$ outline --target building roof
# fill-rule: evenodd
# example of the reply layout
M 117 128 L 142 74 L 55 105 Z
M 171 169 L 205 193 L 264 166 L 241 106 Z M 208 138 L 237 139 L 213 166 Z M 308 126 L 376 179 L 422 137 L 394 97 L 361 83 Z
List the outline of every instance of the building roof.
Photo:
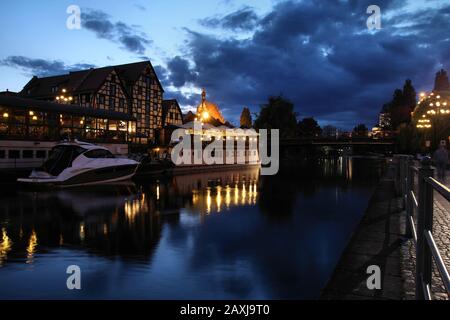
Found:
M 73 105 L 61 104 L 44 101 L 11 96 L 0 96 L 0 106 L 16 108 L 31 109 L 35 111 L 60 113 L 81 116 L 93 117 L 105 119 L 135 121 L 137 120 L 130 114 L 107 110 L 97 109 Z
M 182 112 L 177 100 L 175 99 L 170 99 L 168 100 L 163 100 L 162 107 L 162 123 L 164 124 L 166 118 L 171 107 L 174 106 L 177 108 L 181 118 L 181 121 L 184 122 Z
M 2 91 L 0 92 L 0 96 L 15 96 L 20 95 L 16 92 L 12 92 L 14 91 L 5 90 L 7 91 Z
M 144 69 L 149 66 L 155 74 L 159 87 L 163 90 L 162 86 L 150 61 L 144 61 L 142 62 L 132 63 L 128 64 L 98 68 L 94 68 L 72 72 L 67 74 L 48 77 L 39 78 L 35 76 L 27 83 L 21 92 L 23 96 L 38 98 L 52 97 L 55 96 L 55 92 L 51 92 L 53 87 L 57 87 L 60 89 L 65 88 L 68 92 L 77 94 L 87 92 L 97 91 L 103 84 L 109 74 L 115 70 L 121 80 L 126 83 L 135 83 Z
M 216 126 L 217 126 L 217 123 L 221 124 L 225 124 L 226 121 L 220 111 L 219 107 L 214 103 L 206 100 L 206 91 L 204 88 L 202 91 L 202 99 L 201 103 L 197 106 L 197 117 L 202 118 L 204 122 L 209 122 Z M 204 114 L 209 118 L 204 118 L 203 114 Z

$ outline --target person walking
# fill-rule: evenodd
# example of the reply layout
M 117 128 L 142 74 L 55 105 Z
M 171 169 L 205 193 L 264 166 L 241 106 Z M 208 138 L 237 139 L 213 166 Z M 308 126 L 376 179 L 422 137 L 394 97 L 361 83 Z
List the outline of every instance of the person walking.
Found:
M 448 162 L 448 152 L 445 141 L 441 141 L 440 147 L 436 150 L 434 154 L 433 159 L 437 168 L 438 178 L 441 182 L 445 183 L 446 177 L 446 169 Z

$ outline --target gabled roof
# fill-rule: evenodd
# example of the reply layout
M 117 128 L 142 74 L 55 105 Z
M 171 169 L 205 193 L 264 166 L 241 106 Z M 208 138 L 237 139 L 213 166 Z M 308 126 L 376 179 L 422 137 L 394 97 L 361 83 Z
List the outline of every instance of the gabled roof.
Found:
M 156 74 L 150 61 L 144 61 L 142 62 L 134 63 L 115 66 L 111 66 L 99 68 L 94 68 L 72 72 L 67 74 L 48 77 L 39 78 L 35 76 L 27 83 L 21 92 L 22 96 L 41 98 L 51 97 L 55 96 L 55 92 L 51 92 L 53 87 L 58 87 L 58 93 L 63 88 L 69 92 L 78 94 L 79 93 L 97 91 L 105 81 L 108 75 L 115 70 L 121 80 L 122 80 L 126 83 L 133 83 L 137 81 L 140 75 L 145 68 L 150 67 L 155 74 Z M 156 77 L 159 87 L 163 90 L 160 82 L 157 76 Z
M 177 108 L 179 113 L 181 117 L 182 122 L 184 122 L 183 115 L 180 107 L 177 100 L 175 99 L 170 99 L 168 100 L 163 100 L 162 107 L 162 123 L 164 123 L 168 113 L 171 107 L 174 106 Z
M 150 61 L 143 61 L 141 62 L 133 63 L 114 66 L 114 67 L 117 71 L 120 77 L 127 82 L 134 83 L 138 80 L 142 72 L 145 68 L 150 67 L 155 75 L 159 86 L 164 93 L 164 90 L 160 82 L 157 74 Z

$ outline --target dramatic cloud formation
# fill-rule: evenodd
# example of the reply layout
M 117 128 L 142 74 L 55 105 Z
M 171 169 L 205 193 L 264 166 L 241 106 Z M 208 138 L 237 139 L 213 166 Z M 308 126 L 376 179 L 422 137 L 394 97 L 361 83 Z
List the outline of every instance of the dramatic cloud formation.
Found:
M 200 24 L 207 27 L 220 28 L 229 29 L 234 31 L 245 30 L 251 30 L 257 25 L 258 17 L 251 7 L 246 7 L 239 10 L 229 14 L 222 17 L 218 17 L 208 18 L 200 20 Z
M 188 61 L 176 55 L 176 57 L 169 61 L 167 65 L 168 69 L 170 72 L 170 80 L 172 85 L 176 87 L 180 87 L 186 84 L 186 83 L 196 81 L 197 75 L 190 69 Z
M 98 38 L 105 39 L 120 43 L 124 49 L 137 54 L 143 54 L 147 45 L 152 44 L 145 33 L 137 31 L 134 26 L 129 26 L 128 24 L 121 22 L 112 22 L 107 14 L 98 10 L 83 10 L 81 16 L 82 26 L 87 29 L 95 33 Z
M 22 56 L 11 56 L 4 59 L 0 61 L 0 65 L 12 67 L 21 69 L 25 71 L 27 75 L 35 75 L 41 77 L 49 76 L 68 73 L 74 71 L 92 68 L 96 66 L 89 64 L 81 64 L 67 65 L 63 62 L 58 60 L 54 60 L 34 59 Z
M 269 95 L 281 94 L 294 102 L 300 117 L 313 116 L 319 119 L 322 124 L 330 123 L 345 128 L 351 128 L 358 122 L 364 122 L 369 126 L 374 125 L 382 104 L 389 100 L 395 88 L 402 87 L 405 79 L 410 78 L 418 89 L 424 86 L 431 86 L 434 73 L 441 67 L 449 67 L 450 43 L 448 35 L 450 28 L 450 5 L 431 8 L 404 8 L 406 1 L 378 1 L 382 11 L 382 30 L 369 31 L 366 26 L 368 1 L 287 1 L 276 4 L 271 12 L 259 18 L 248 8 L 230 14 L 222 18 L 203 19 L 202 24 L 216 25 L 226 29 L 240 28 L 245 29 L 254 28 L 251 38 L 243 39 L 231 37 L 226 38 L 187 29 L 188 39 L 186 50 L 192 63 L 178 57 L 168 63 L 168 82 L 179 88 L 189 83 L 199 88 L 206 87 L 210 97 L 222 107 L 232 110 L 224 114 L 231 119 L 237 119 L 244 105 L 249 105 L 256 113 Z

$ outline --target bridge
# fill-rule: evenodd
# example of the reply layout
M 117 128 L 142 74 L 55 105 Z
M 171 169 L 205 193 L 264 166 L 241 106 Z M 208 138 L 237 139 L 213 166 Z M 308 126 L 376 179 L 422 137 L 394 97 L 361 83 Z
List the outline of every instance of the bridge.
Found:
M 372 152 L 373 153 L 381 153 L 386 154 L 395 152 L 397 148 L 397 142 L 393 139 L 381 139 L 359 138 L 345 138 L 337 139 L 315 138 L 289 138 L 280 140 L 280 149 L 282 154 L 300 153 L 304 155 L 322 153 L 330 154 L 344 152 L 348 154 L 355 154 Z
M 280 145 L 283 146 L 340 146 L 344 147 L 349 146 L 395 146 L 396 144 L 395 139 L 381 139 L 359 138 L 349 138 L 337 139 L 315 138 L 288 138 L 286 139 L 280 139 Z

